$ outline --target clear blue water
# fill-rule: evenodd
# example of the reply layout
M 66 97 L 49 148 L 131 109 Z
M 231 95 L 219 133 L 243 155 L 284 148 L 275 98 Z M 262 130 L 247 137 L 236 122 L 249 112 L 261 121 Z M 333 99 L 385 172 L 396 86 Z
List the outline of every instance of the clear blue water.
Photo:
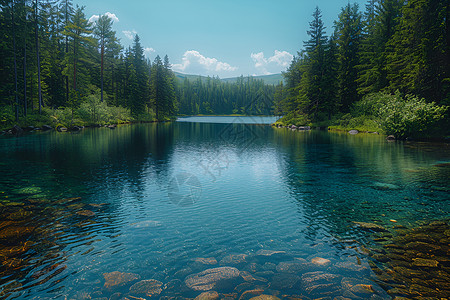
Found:
M 106 128 L 86 129 L 77 134 L 50 132 L 32 134 L 18 138 L 0 138 L 0 209 L 2 216 L 0 227 L 0 257 L 3 267 L 0 272 L 0 286 L 6 299 L 75 299 L 108 298 L 119 291 L 126 298 L 132 282 L 111 288 L 106 287 L 104 274 L 116 271 L 135 274 L 141 279 L 156 279 L 167 286 L 183 284 L 185 277 L 210 268 L 232 266 L 262 279 L 242 285 L 243 280 L 220 290 L 221 295 L 239 298 L 243 291 L 258 288 L 282 298 L 292 295 L 305 295 L 313 299 L 323 295 L 340 296 L 346 291 L 341 285 L 342 278 L 350 278 L 372 284 L 378 297 L 389 299 L 385 291 L 378 286 L 362 249 L 371 245 L 371 235 L 357 227 L 353 222 L 371 222 L 390 228 L 396 225 L 412 226 L 421 220 L 447 218 L 449 213 L 450 169 L 450 152 L 447 144 L 388 142 L 381 136 L 365 134 L 355 135 L 320 131 L 300 132 L 274 128 L 234 117 L 231 123 L 223 123 L 223 117 L 206 117 L 214 122 L 183 122 L 121 126 L 114 130 Z M 339 276 L 333 286 L 319 290 L 307 289 L 303 277 L 305 273 L 318 271 Z M 184 287 L 165 288 L 159 296 L 195 297 L 201 292 Z M 275 266 L 292 261 L 304 263 L 305 269 L 289 273 Z M 276 283 L 280 275 L 298 276 L 298 283 L 292 286 Z M 267 257 L 255 254 L 261 249 L 281 251 L 286 253 Z M 318 266 L 310 262 L 314 257 L 326 258 L 331 262 L 325 266 Z M 218 263 L 208 265 L 199 263 L 198 258 L 214 258 Z M 242 262 L 230 260 L 229 255 L 246 255 Z M 21 233 L 6 231 L 20 227 Z M 22 252 L 13 247 L 22 247 Z
M 190 117 L 181 117 L 177 118 L 177 122 L 188 122 L 193 123 L 191 122 L 202 123 L 221 123 L 228 124 L 232 123 L 237 124 L 271 124 L 276 122 L 280 118 L 275 116 L 216 116 L 192 116 Z

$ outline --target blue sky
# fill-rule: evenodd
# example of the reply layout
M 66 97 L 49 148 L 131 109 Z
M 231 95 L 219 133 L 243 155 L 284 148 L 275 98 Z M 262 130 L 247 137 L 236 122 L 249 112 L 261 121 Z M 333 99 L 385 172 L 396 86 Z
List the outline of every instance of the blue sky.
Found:
M 321 9 L 328 36 L 332 31 L 332 25 L 342 7 L 347 4 L 349 0 L 162 0 L 158 1 L 152 0 L 143 1 L 131 0 L 98 0 L 94 1 L 74 0 L 75 4 L 86 6 L 85 11 L 87 17 L 95 21 L 95 15 L 108 13 L 115 20 L 114 27 L 123 45 L 130 46 L 132 36 L 136 33 L 140 36 L 142 45 L 146 50 L 146 55 L 153 60 L 157 54 L 162 57 L 167 54 L 173 66 L 173 70 L 188 74 L 213 75 L 223 78 L 238 76 L 273 74 L 285 70 L 292 58 L 303 46 L 303 41 L 308 39 L 307 32 L 312 13 L 316 5 Z M 360 10 L 364 10 L 366 0 L 353 0 L 360 5 Z

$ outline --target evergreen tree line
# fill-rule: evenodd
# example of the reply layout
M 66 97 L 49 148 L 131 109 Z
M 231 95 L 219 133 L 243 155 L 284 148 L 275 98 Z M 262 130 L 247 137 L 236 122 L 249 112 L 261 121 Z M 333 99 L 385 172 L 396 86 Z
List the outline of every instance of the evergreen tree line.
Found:
M 185 115 L 210 114 L 233 114 L 256 115 L 273 115 L 273 97 L 275 89 L 274 85 L 266 85 L 263 80 L 254 78 L 249 76 L 245 78 L 242 76 L 237 78 L 236 82 L 223 82 L 217 77 L 198 78 L 192 81 L 186 78 L 178 84 L 179 113 Z
M 361 12 L 357 4 L 348 4 L 342 8 L 328 37 L 323 23 L 320 9 L 317 7 L 313 13 L 308 32 L 309 38 L 303 50 L 299 52 L 284 75 L 286 84 L 277 85 L 274 97 L 276 114 L 288 115 L 292 119 L 314 122 L 329 120 L 334 116 L 351 112 L 357 102 L 374 93 L 395 94 L 406 99 L 406 95 L 413 95 L 442 106 L 450 104 L 450 2 L 437 0 L 368 0 L 365 11 Z
M 0 4 L 0 90 L 0 112 L 3 123 L 12 113 L 15 122 L 31 114 L 40 114 L 43 109 L 52 109 L 65 108 L 71 110 L 72 116 L 81 105 L 91 101 L 93 105 L 105 105 L 125 108 L 135 120 L 148 119 L 164 120 L 176 114 L 177 106 L 174 74 L 171 70 L 167 55 L 163 60 L 158 55 L 152 64 L 146 57 L 138 35 L 135 36 L 132 46 L 124 49 L 112 28 L 113 20 L 106 15 L 101 16 L 93 23 L 89 22 L 84 12 L 84 7 L 74 6 L 72 0 L 2 0 Z

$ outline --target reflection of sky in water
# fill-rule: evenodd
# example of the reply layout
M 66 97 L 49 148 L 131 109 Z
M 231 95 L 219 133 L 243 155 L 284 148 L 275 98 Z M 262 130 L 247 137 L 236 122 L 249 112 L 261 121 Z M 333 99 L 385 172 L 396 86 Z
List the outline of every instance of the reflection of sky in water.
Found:
M 295 132 L 258 125 L 234 124 L 213 124 L 179 122 L 172 124 L 151 124 L 120 127 L 114 131 L 109 129 L 87 130 L 78 135 L 50 133 L 0 141 L 1 162 L 4 175 L 0 181 L 0 188 L 17 201 L 26 198 L 17 190 L 30 186 L 40 193 L 35 196 L 53 199 L 81 196 L 84 204 L 107 203 L 101 207 L 87 207 L 96 213 L 93 218 L 82 218 L 66 206 L 56 206 L 60 219 L 50 219 L 42 225 L 51 230 L 47 233 L 58 245 L 58 254 L 64 256 L 65 270 L 44 284 L 32 288 L 33 278 L 29 275 L 21 278 L 29 295 L 74 295 L 81 291 L 102 291 L 103 273 L 116 271 L 137 273 L 144 279 L 158 279 L 165 283 L 175 278 L 182 280 L 199 266 L 191 264 L 194 257 L 214 257 L 219 261 L 230 254 L 253 254 L 260 249 L 283 250 L 293 257 L 307 259 L 317 256 L 328 258 L 338 265 L 355 256 L 356 252 L 347 248 L 343 240 L 366 241 L 366 234 L 353 226 L 353 221 L 372 222 L 386 226 L 392 226 L 389 220 L 394 219 L 400 224 L 409 225 L 420 219 L 445 217 L 448 213 L 449 167 L 433 165 L 450 161 L 449 153 L 442 147 L 415 143 L 388 143 L 380 136 L 342 134 L 322 132 Z M 170 195 L 174 190 L 170 182 L 176 178 L 181 184 L 188 173 L 197 179 L 201 192 L 193 205 L 179 206 Z M 188 182 L 175 191 L 180 194 L 193 192 Z M 243 133 L 232 139 L 223 138 L 225 133 Z M 260 258 L 254 258 L 256 263 L 263 263 Z M 346 273 L 342 268 L 335 272 Z

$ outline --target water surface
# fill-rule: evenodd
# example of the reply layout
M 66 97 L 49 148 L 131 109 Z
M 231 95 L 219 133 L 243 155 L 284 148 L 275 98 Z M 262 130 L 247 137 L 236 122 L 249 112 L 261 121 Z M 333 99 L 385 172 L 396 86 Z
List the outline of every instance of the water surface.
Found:
M 378 284 L 363 250 L 373 243 L 369 233 L 356 226 L 354 222 L 370 222 L 389 228 L 400 225 L 410 227 L 425 219 L 439 220 L 448 217 L 449 168 L 450 156 L 447 145 L 420 143 L 389 142 L 377 135 L 352 135 L 319 131 L 303 132 L 279 129 L 235 117 L 227 123 L 220 116 L 216 121 L 200 122 L 195 118 L 183 122 L 121 126 L 114 130 L 106 128 L 86 129 L 79 133 L 46 132 L 22 137 L 0 139 L 0 209 L 2 216 L 0 227 L 0 254 L 4 268 L 0 272 L 0 284 L 7 299 L 71 299 L 108 298 L 118 292 L 125 296 L 144 296 L 130 294 L 129 287 L 140 280 L 155 279 L 165 285 L 159 296 L 195 297 L 201 292 L 184 287 L 185 277 L 210 268 L 229 266 L 247 272 L 257 279 L 247 282 L 239 277 L 234 285 L 216 288 L 223 295 L 238 298 L 247 290 L 258 289 L 281 298 L 296 295 L 305 295 L 313 299 L 323 295 L 342 296 L 345 290 L 341 281 L 346 278 L 373 285 L 376 297 L 391 298 Z M 116 271 L 135 274 L 139 279 L 111 287 L 105 281 L 105 275 Z M 311 271 L 337 275 L 321 288 L 307 286 Z M 269 256 L 261 255 L 260 249 L 284 252 Z M 329 260 L 323 267 L 312 262 L 317 257 Z

